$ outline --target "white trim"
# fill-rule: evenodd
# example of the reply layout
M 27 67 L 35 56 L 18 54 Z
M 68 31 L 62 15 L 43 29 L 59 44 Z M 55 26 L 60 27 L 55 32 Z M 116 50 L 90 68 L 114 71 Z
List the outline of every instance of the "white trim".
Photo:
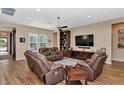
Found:
M 17 58 L 16 61 L 23 60 L 27 59 L 25 58 Z
M 118 59 L 117 60 L 116 58 L 111 60 L 120 61 L 124 62 L 124 60 L 122 59 Z
M 48 44 L 48 38 L 47 34 L 41 34 L 33 33 L 29 32 L 28 43 L 29 48 L 31 51 L 30 44 L 32 43 L 36 43 L 37 45 L 37 49 L 36 51 L 37 53 L 40 47 L 40 43 L 45 43 L 47 48 Z M 38 42 L 30 42 L 30 36 L 35 36 L 37 41 Z M 46 40 L 45 42 L 40 42 L 40 37 L 43 36 L 43 38 L 47 39 Z M 35 50 L 34 49 L 34 51 L 35 51 Z
M 47 48 L 48 44 L 48 38 L 46 34 L 40 34 L 39 37 L 39 47 L 40 49 L 40 44 L 43 43 L 45 43 Z M 45 37 L 46 41 L 44 42 L 40 42 L 40 38 L 41 36 Z
M 105 62 L 105 64 L 112 64 L 112 62 Z
M 38 34 L 36 33 L 29 32 L 28 42 L 29 44 L 29 48 L 31 51 L 30 44 L 32 43 L 36 43 L 37 47 L 37 50 L 33 50 L 37 52 L 38 52 L 38 46 L 39 48 L 38 43 Z M 36 42 L 30 42 L 30 36 L 35 36 L 36 38 Z

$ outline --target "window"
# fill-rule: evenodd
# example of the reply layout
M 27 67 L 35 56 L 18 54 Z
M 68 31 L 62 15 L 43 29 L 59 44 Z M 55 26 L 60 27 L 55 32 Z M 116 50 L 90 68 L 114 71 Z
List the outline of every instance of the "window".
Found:
M 38 49 L 41 48 L 47 47 L 47 35 L 43 34 L 41 34 L 39 35 L 34 33 L 30 33 L 29 36 L 29 42 L 30 40 L 29 45 L 31 50 L 37 52 L 38 52 Z
M 38 51 L 38 35 L 33 33 L 30 33 L 29 36 L 30 49 L 33 51 Z
M 47 35 L 41 34 L 39 37 L 39 48 L 42 48 L 47 47 Z

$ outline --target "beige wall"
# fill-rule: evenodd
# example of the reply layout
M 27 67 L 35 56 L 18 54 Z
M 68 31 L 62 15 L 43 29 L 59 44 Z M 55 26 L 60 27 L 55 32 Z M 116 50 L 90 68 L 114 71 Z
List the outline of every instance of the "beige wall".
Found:
M 101 47 L 105 47 L 107 50 L 108 57 L 106 63 L 111 64 L 112 62 L 113 57 L 112 56 L 112 47 L 111 49 L 112 45 L 112 24 L 120 22 L 124 22 L 124 18 L 119 18 L 119 19 L 107 21 L 99 23 L 89 25 L 75 28 L 71 29 L 70 28 L 71 34 L 71 47 L 72 47 L 76 50 L 82 50 L 80 49 L 79 48 L 75 46 L 75 36 L 78 35 L 93 34 L 94 34 L 94 47 L 90 48 L 92 49 L 88 51 L 94 51 L 101 48 Z M 124 55 L 124 51 L 122 54 Z
M 48 42 L 48 47 L 52 47 L 53 45 L 53 31 L 48 30 L 44 29 L 40 29 L 38 28 L 25 26 L 12 24 L 3 22 L 0 22 L 0 26 L 9 27 L 7 26 L 12 27 L 16 27 L 16 58 L 17 60 L 25 58 L 24 55 L 25 50 L 29 49 L 28 37 L 30 32 L 41 34 L 46 34 L 48 36 L 48 40 L 52 41 L 50 42 Z M 20 43 L 20 39 L 19 41 L 20 37 L 25 37 L 26 38 L 26 42 L 24 43 Z
M 57 32 L 54 32 L 53 35 L 53 46 L 56 47 L 57 47 Z
M 16 48 L 16 52 L 19 54 L 16 54 L 16 57 L 17 59 L 24 58 L 24 54 L 25 50 L 29 49 L 29 42 L 28 42 L 29 40 L 28 35 L 29 37 L 29 33 L 33 32 L 31 33 L 45 34 L 48 36 L 48 40 L 52 41 L 50 42 L 48 42 L 48 47 L 52 47 L 53 45 L 53 32 L 51 31 L 40 29 L 30 27 L 18 26 L 16 28 L 17 33 L 16 34 L 16 46 L 17 44 Z M 19 41 L 20 37 L 25 37 L 26 41 L 25 43 L 20 43 Z M 21 49 L 21 53 L 20 51 Z
M 79 35 L 83 35 L 92 34 L 94 35 L 94 47 L 91 48 L 91 50 L 86 50 L 89 51 L 96 51 L 98 49 L 102 48 L 102 47 L 107 49 L 107 53 L 109 56 L 107 60 L 107 63 L 111 63 L 111 25 L 106 23 L 98 23 L 100 24 L 95 24 L 82 27 L 73 29 L 71 29 L 71 47 L 73 47 L 73 49 L 78 50 L 82 50 L 80 49 L 76 46 L 75 45 L 75 36 Z
M 112 52 L 113 60 L 116 60 L 124 62 L 124 49 L 122 48 L 118 48 L 118 30 L 123 29 L 124 29 L 124 23 L 118 23 L 120 24 L 115 24 L 112 26 L 113 36 L 112 41 L 113 41 L 112 45 L 112 49 L 113 51 Z

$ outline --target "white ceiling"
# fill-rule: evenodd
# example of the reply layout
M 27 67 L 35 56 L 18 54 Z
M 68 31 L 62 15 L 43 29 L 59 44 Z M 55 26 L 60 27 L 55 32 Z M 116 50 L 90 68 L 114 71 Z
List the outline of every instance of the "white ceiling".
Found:
M 12 32 L 13 31 L 14 27 L 6 27 L 0 26 L 0 32 Z
M 91 24 L 98 22 L 104 21 L 107 20 L 115 19 L 117 18 L 124 17 L 124 8 L 92 8 L 41 8 L 40 11 L 36 11 L 36 8 L 16 8 L 16 12 L 15 12 L 14 16 L 9 16 L 4 14 L 0 14 L 0 21 L 9 22 L 24 25 L 36 27 L 43 28 L 51 30 L 56 30 L 57 22 L 57 18 L 58 16 L 61 17 L 60 22 L 60 26 L 67 25 L 69 26 L 69 28 L 81 26 Z M 29 19 L 26 17 L 30 17 Z M 90 16 L 90 18 L 87 17 Z

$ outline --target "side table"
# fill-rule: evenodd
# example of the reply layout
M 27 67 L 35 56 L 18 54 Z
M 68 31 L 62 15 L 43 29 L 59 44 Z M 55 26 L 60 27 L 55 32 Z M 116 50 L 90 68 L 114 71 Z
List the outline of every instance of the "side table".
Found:
M 76 81 L 79 80 L 77 81 L 84 80 L 85 81 L 85 85 L 87 85 L 87 74 L 85 70 L 83 68 L 79 67 L 66 67 L 66 77 L 67 75 L 66 79 L 66 83 L 67 85 L 70 84 L 71 81 Z

